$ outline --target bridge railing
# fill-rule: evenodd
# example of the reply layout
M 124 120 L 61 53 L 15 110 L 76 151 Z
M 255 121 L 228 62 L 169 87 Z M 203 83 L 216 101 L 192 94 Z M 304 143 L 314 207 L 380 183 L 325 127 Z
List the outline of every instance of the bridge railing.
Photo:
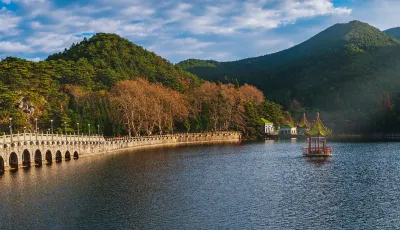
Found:
M 19 133 L 17 134 L 0 136 L 0 144 L 4 145 L 7 144 L 15 143 L 19 142 L 38 141 L 65 141 L 63 142 L 70 141 L 88 141 L 92 142 L 105 141 L 104 137 L 101 135 L 92 135 L 90 136 L 86 135 L 82 135 L 66 134 L 68 135 L 63 134 L 59 134 L 37 133 Z
M 202 135 L 218 135 L 227 136 L 236 134 L 238 135 L 242 134 L 240 132 L 226 131 L 214 131 L 216 132 L 212 132 L 192 133 L 176 133 L 172 134 L 156 135 L 137 136 L 133 136 L 129 137 L 130 136 L 116 137 L 110 137 L 104 139 L 107 141 L 116 141 L 131 140 L 135 140 L 153 138 L 165 138 L 180 137 Z
M 40 142 L 45 141 L 55 141 L 62 142 L 71 141 L 73 142 L 78 141 L 93 142 L 116 141 L 128 140 L 137 139 L 135 140 L 150 138 L 163 138 L 184 137 L 188 137 L 208 135 L 212 136 L 213 135 L 229 136 L 235 134 L 240 135 L 240 132 L 218 131 L 214 132 L 192 133 L 181 133 L 158 135 L 141 136 L 129 137 L 130 136 L 118 137 L 106 138 L 101 135 L 92 135 L 90 136 L 86 135 L 64 134 L 59 134 L 37 133 L 19 133 L 11 135 L 6 135 L 0 136 L 0 144 L 3 145 L 21 142 L 25 142 L 38 141 Z

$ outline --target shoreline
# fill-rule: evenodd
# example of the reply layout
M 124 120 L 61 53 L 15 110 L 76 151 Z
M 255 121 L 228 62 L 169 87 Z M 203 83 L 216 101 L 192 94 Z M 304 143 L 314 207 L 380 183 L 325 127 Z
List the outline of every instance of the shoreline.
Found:
M 328 140 L 332 142 L 400 142 L 400 132 L 399 134 L 395 133 L 388 133 L 386 134 L 339 134 L 328 137 Z M 291 140 L 291 137 L 281 137 L 277 136 L 276 138 L 266 138 L 263 140 Z M 297 141 L 301 140 L 302 141 L 307 139 L 303 136 L 293 136 Z

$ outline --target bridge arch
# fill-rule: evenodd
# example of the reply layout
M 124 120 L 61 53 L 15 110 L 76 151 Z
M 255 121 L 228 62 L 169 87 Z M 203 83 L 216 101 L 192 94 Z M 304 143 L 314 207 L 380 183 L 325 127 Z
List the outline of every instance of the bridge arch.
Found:
M 0 174 L 3 174 L 5 170 L 5 166 L 3 157 L 1 155 L 0 158 Z
M 14 152 L 12 152 L 9 157 L 9 165 L 11 169 L 13 169 L 17 170 L 18 168 L 18 157 L 16 153 Z
M 78 159 L 79 157 L 79 155 L 77 151 L 75 151 L 73 155 L 74 159 Z
M 48 150 L 47 149 L 45 158 L 48 164 L 51 164 L 52 162 L 52 154 L 50 150 Z
M 22 163 L 24 167 L 30 167 L 31 165 L 31 156 L 30 152 L 26 149 L 23 151 L 22 158 Z
M 58 163 L 62 162 L 62 155 L 61 151 L 58 150 L 56 153 L 56 163 Z
M 65 160 L 67 161 L 71 160 L 71 155 L 69 151 L 66 151 L 65 156 Z
M 34 159 L 36 167 L 37 166 L 41 166 L 42 164 L 42 154 L 40 150 L 38 148 L 35 152 Z

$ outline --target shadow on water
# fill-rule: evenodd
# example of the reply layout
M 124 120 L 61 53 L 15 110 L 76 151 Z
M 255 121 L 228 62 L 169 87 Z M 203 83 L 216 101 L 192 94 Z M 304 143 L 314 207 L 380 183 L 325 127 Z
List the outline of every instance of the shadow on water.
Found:
M 16 168 L 10 168 L 9 171 L 11 174 L 17 174 L 19 170 Z

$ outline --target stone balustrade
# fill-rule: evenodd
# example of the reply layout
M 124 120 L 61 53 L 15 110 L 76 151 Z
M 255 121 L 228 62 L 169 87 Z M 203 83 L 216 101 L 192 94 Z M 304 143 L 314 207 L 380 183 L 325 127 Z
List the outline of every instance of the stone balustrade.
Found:
M 89 136 L 85 135 L 81 135 L 67 134 L 68 135 L 62 134 L 56 134 L 36 133 L 19 133 L 17 134 L 0 136 L 0 143 L 4 145 L 4 144 L 8 144 L 21 142 L 32 141 L 93 141 L 91 142 L 98 141 L 103 141 L 105 140 L 103 136 L 99 135 L 93 135 Z

